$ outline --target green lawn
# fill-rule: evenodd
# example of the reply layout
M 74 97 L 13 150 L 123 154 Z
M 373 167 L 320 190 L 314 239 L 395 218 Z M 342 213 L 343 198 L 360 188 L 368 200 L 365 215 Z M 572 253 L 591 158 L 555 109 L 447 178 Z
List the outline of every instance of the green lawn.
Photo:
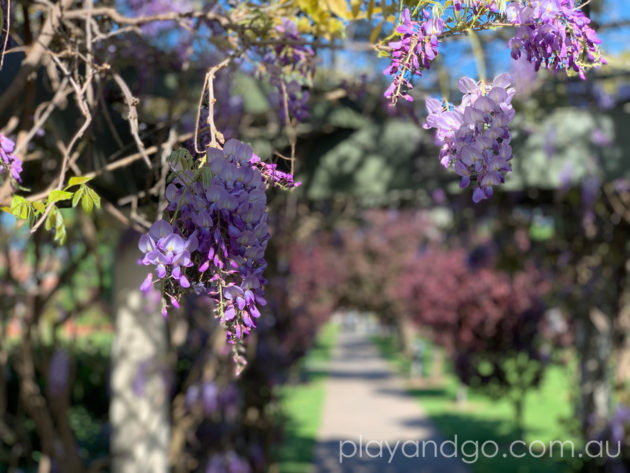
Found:
M 510 442 L 518 440 L 512 405 L 506 401 L 492 399 L 478 392 L 469 391 L 467 404 L 459 407 L 455 402 L 458 383 L 454 375 L 446 373 L 443 382 L 429 388 L 410 388 L 410 392 L 415 396 L 446 439 L 453 439 L 456 434 L 459 444 L 467 440 L 477 440 L 480 446 L 486 440 L 496 441 L 505 452 Z M 540 440 L 546 444 L 553 440 L 573 440 L 578 451 L 579 442 L 569 424 L 572 418 L 572 402 L 570 398 L 571 386 L 575 386 L 573 368 L 553 365 L 547 371 L 539 389 L 531 391 L 526 398 L 524 418 L 525 441 L 530 442 Z M 562 473 L 571 471 L 571 459 L 549 458 L 548 452 L 544 458 L 536 458 L 529 456 L 519 459 L 502 457 L 503 450 L 496 458 L 481 458 L 470 466 L 474 473 Z M 392 340 L 384 337 L 375 337 L 374 341 L 384 355 L 400 373 L 408 373 L 408 363 L 396 349 Z
M 338 330 L 338 326 L 332 323 L 327 323 L 322 329 L 316 340 L 316 344 L 303 361 L 300 368 L 303 381 L 298 384 L 286 385 L 280 388 L 281 408 L 285 420 L 284 431 L 284 441 L 279 449 L 277 469 L 280 473 L 307 473 L 311 467 L 314 447 L 321 420 L 321 413 L 324 401 L 325 364 L 330 358 L 335 343 Z

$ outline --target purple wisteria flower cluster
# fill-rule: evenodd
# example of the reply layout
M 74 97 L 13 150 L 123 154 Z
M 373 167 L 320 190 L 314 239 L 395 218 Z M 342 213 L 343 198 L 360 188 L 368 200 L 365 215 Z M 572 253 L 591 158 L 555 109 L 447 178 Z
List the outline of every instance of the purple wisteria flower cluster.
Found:
M 411 19 L 410 11 L 406 7 L 401 14 L 402 23 L 395 29 L 401 36 L 401 40 L 389 42 L 388 46 L 391 50 L 392 63 L 382 72 L 386 75 L 393 76 L 393 81 L 383 94 L 395 104 L 399 97 L 409 101 L 414 101 L 408 91 L 413 88 L 412 81 L 413 75 L 421 76 L 424 69 L 429 69 L 438 52 L 438 37 L 444 30 L 444 21 L 440 18 L 432 18 L 428 10 L 423 10 L 422 14 L 424 19 L 421 23 Z
M 276 45 L 268 50 L 262 57 L 262 62 L 270 79 L 271 84 L 275 87 L 276 91 L 270 98 L 274 106 L 277 110 L 282 123 L 286 122 L 284 103 L 286 93 L 286 98 L 289 116 L 299 121 L 305 121 L 308 117 L 308 109 L 307 104 L 310 97 L 308 90 L 303 90 L 302 86 L 296 79 L 290 79 L 291 74 L 300 77 L 309 77 L 314 71 L 314 59 L 315 55 L 313 50 L 308 44 L 301 44 L 302 39 L 296 25 L 293 21 L 286 18 L 274 29 L 279 37 Z
M 436 128 L 436 142 L 441 146 L 440 155 L 441 164 L 446 167 L 453 167 L 456 173 L 461 176 L 460 187 L 465 188 L 474 182 L 473 201 L 476 203 L 493 195 L 493 186 L 503 183 L 507 172 L 511 171 L 512 150 L 510 145 L 511 135 L 508 127 L 515 114 L 511 102 L 514 92 L 509 74 L 505 73 L 496 77 L 493 82 L 484 84 L 467 77 L 460 79 L 459 88 L 463 95 L 460 106 L 445 105 L 437 99 L 427 98 L 426 104 L 429 114 L 424 125 L 425 129 Z
M 572 70 L 585 80 L 585 69 L 606 64 L 606 60 L 601 55 L 599 47 L 601 41 L 594 30 L 589 26 L 590 20 L 576 5 L 574 0 L 530 0 L 524 4 L 520 1 L 512 1 L 507 8 L 507 17 L 510 22 L 519 26 L 514 37 L 510 39 L 508 44 L 513 58 L 517 59 L 525 52 L 528 61 L 533 62 L 537 71 L 542 65 L 555 72 L 562 70 Z
M 255 319 L 260 316 L 259 306 L 264 305 L 263 286 L 266 282 L 263 276 L 266 265 L 264 256 L 269 236 L 266 206 L 266 183 L 249 146 L 235 140 L 228 140 L 223 149 L 207 148 L 207 162 L 200 167 L 195 166 L 189 153 L 180 149 L 171 161 L 174 177 L 166 188 L 167 208 L 171 223 L 161 220 L 154 223 L 148 234 L 141 237 L 139 247 L 144 254 L 141 264 L 156 266 L 157 280 L 150 273 L 140 289 L 148 290 L 160 279 L 164 284 L 164 294 L 176 308 L 179 297 L 188 290 L 200 295 L 207 295 L 215 302 L 218 316 L 226 327 L 228 341 L 234 345 L 255 327 Z M 168 309 L 164 303 L 164 313 Z
M 287 67 L 291 70 L 305 76 L 309 75 L 313 69 L 314 51 L 308 44 L 299 44 L 302 40 L 295 23 L 289 19 L 284 18 L 281 25 L 277 25 L 275 29 L 280 39 L 278 43 L 263 56 L 263 61 L 267 64 L 273 67 Z
M 307 90 L 303 90 L 302 86 L 298 82 L 293 80 L 286 85 L 287 103 L 290 116 L 293 117 L 298 121 L 305 121 L 309 117 L 308 103 L 310 96 L 310 92 Z
M 139 248 L 145 254 L 141 264 L 148 265 L 155 265 L 158 278 L 163 279 L 170 275 L 177 282 L 181 288 L 190 288 L 190 282 L 185 275 L 184 268 L 192 266 L 191 253 L 198 248 L 198 242 L 195 231 L 185 240 L 171 224 L 164 220 L 159 220 L 152 225 L 147 235 L 142 235 L 139 242 Z M 143 284 L 142 289 L 146 291 L 152 286 L 152 274 Z
M 286 125 L 286 116 L 288 111 L 289 119 L 293 118 L 299 122 L 303 122 L 308 119 L 309 115 L 308 102 L 310 98 L 310 93 L 307 87 L 303 87 L 298 81 L 294 80 L 287 82 L 283 82 L 284 79 L 280 79 L 272 77 L 272 84 L 275 86 L 273 91 L 267 96 L 272 107 L 277 113 L 279 120 L 282 125 Z M 285 110 L 285 92 L 286 94 L 286 103 L 287 107 Z
M 461 10 L 462 3 L 464 3 L 471 7 L 473 14 L 477 15 L 477 14 L 485 12 L 490 12 L 497 13 L 501 10 L 495 0 L 489 2 L 482 0 L 475 0 L 459 1 L 455 0 L 453 6 L 454 10 Z
M 194 5 L 191 0 L 182 0 L 175 2 L 167 0 L 128 0 L 128 6 L 134 15 L 138 17 L 149 17 L 171 12 L 183 13 L 192 10 Z M 174 27 L 177 23 L 170 21 L 163 21 L 159 22 L 146 23 L 141 26 L 142 31 L 147 34 L 155 37 L 164 31 Z
M 251 468 L 246 459 L 240 456 L 233 451 L 227 451 L 229 452 L 215 454 L 210 458 L 206 467 L 206 473 L 251 473 Z
M 294 176 L 290 173 L 284 172 L 277 169 L 277 164 L 273 163 L 265 163 L 257 154 L 253 154 L 250 163 L 256 167 L 260 172 L 268 185 L 281 188 L 286 190 L 301 186 L 301 181 L 294 181 Z
M 22 161 L 14 154 L 15 144 L 12 140 L 0 133 L 0 174 L 4 174 L 6 172 L 10 179 L 13 187 L 17 187 L 17 183 L 21 183 Z
M 234 384 L 230 384 L 222 388 L 216 383 L 212 381 L 204 381 L 191 384 L 186 391 L 185 398 L 187 410 L 191 411 L 198 409 L 208 417 L 218 412 L 226 414 L 234 414 L 237 410 L 238 390 Z

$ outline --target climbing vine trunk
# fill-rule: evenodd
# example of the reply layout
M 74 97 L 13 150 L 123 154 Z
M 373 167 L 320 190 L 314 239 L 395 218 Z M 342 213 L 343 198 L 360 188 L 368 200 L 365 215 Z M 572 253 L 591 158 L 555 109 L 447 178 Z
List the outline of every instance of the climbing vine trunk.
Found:
M 110 416 L 112 427 L 111 443 L 112 461 L 112 471 L 118 473 L 166 473 L 168 469 L 168 457 L 170 433 L 168 391 L 165 364 L 167 349 L 166 320 L 161 316 L 159 300 L 144 297 L 138 289 L 147 274 L 147 268 L 137 264 L 138 252 L 133 238 L 124 238 L 129 241 L 120 245 L 115 266 L 114 296 L 115 302 L 115 336 L 112 351 L 111 395 Z

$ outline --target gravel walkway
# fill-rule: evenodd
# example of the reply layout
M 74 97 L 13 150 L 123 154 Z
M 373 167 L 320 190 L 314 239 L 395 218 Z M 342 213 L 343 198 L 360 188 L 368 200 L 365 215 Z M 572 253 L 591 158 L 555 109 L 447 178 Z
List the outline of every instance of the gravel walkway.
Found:
M 469 473 L 469 469 L 458 460 L 441 456 L 439 452 L 441 438 L 435 427 L 422 411 L 418 401 L 407 394 L 403 380 L 396 376 L 365 333 L 342 331 L 327 370 L 326 394 L 322 423 L 315 449 L 314 473 Z M 451 446 L 443 448 L 447 455 L 453 451 Z M 431 440 L 437 444 L 438 451 L 436 457 L 434 447 Z

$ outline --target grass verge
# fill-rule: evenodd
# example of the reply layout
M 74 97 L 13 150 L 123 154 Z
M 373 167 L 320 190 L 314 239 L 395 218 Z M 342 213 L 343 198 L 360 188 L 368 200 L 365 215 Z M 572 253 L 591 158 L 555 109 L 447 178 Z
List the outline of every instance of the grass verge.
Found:
M 314 448 L 321 421 L 321 414 L 324 402 L 324 382 L 326 378 L 325 364 L 330 360 L 338 331 L 338 326 L 333 323 L 328 323 L 322 327 L 314 346 L 302 362 L 300 368 L 301 374 L 300 378 L 307 380 L 298 384 L 282 386 L 279 390 L 280 406 L 284 419 L 284 441 L 278 451 L 277 472 L 282 473 L 307 473 L 311 468 Z
M 560 444 L 554 445 L 556 455 L 549 457 L 549 441 L 574 441 L 576 456 L 581 445 L 569 425 L 573 416 L 569 389 L 575 385 L 573 370 L 569 367 L 554 365 L 549 367 L 539 388 L 530 392 L 525 401 L 524 418 L 525 442 L 534 443 L 536 456 L 542 453 L 542 443 L 546 445 L 545 455 L 538 458 L 528 454 L 521 458 L 514 458 L 507 454 L 510 442 L 519 440 L 512 405 L 507 401 L 493 399 L 479 392 L 469 391 L 468 400 L 463 406 L 455 402 L 458 386 L 457 378 L 447 371 L 439 382 L 419 386 L 409 382 L 409 392 L 415 396 L 446 440 L 453 440 L 457 436 L 459 448 L 467 440 L 475 440 L 480 452 L 481 445 L 487 441 L 496 442 L 500 449 L 497 457 L 487 458 L 479 454 L 477 460 L 468 465 L 474 473 L 564 473 L 572 471 L 581 462 L 578 458 L 572 459 L 565 453 L 564 459 L 560 458 Z M 383 355 L 400 374 L 407 375 L 409 363 L 399 351 L 391 337 L 374 337 L 373 341 Z M 469 461 L 475 458 L 475 450 L 472 445 L 466 450 Z M 526 453 L 520 444 L 513 448 L 516 454 Z M 487 451 L 492 452 L 495 448 L 490 444 Z M 565 452 L 571 452 L 567 443 Z

